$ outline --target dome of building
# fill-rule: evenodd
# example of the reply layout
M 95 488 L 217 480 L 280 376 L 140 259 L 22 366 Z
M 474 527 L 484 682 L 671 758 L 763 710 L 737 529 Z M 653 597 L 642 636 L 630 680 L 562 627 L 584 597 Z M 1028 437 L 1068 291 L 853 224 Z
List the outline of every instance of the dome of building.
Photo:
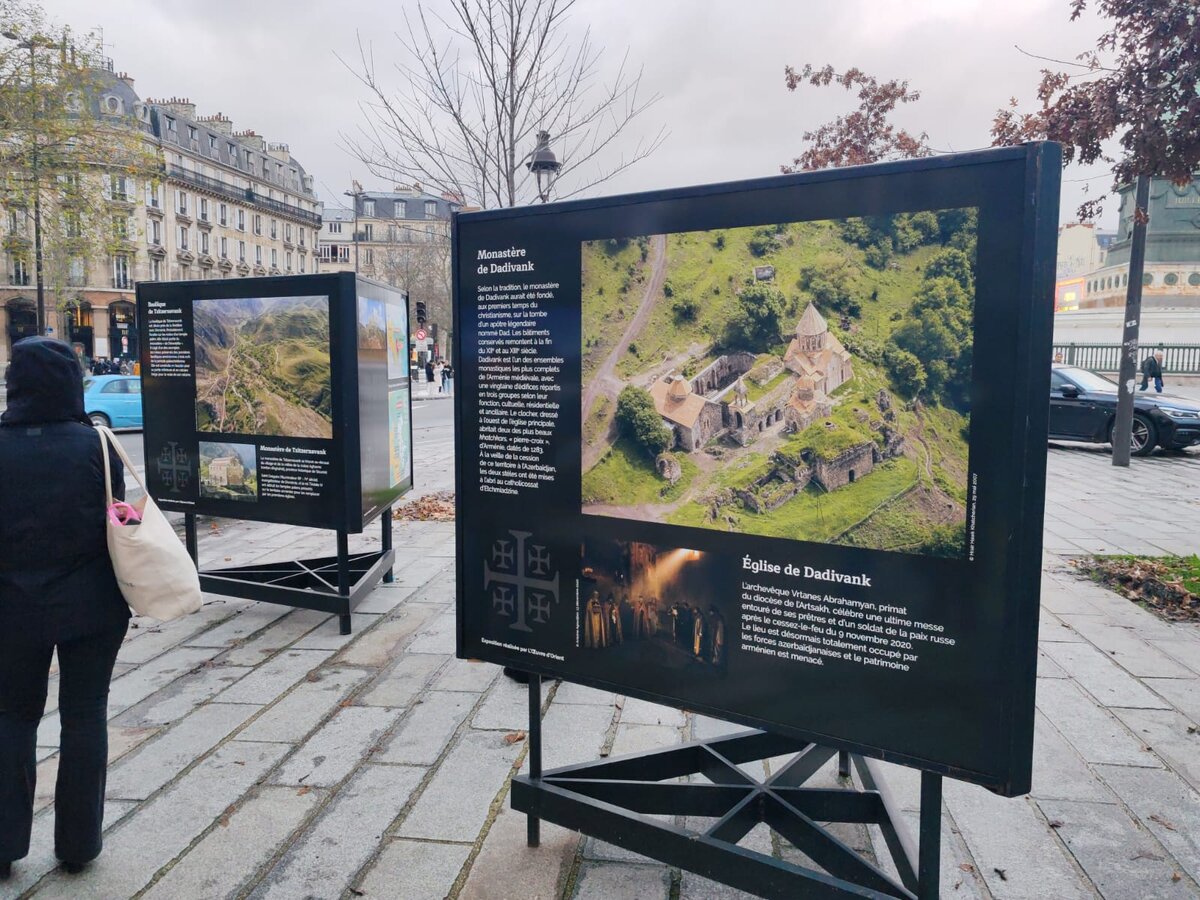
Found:
M 824 334 L 829 330 L 825 320 L 817 310 L 814 304 L 810 303 L 806 308 L 796 328 L 796 336 L 801 337 L 809 337 Z
M 668 391 L 668 396 L 673 400 L 681 400 L 687 397 L 691 392 L 691 385 L 687 380 L 681 377 L 677 377 L 670 385 Z

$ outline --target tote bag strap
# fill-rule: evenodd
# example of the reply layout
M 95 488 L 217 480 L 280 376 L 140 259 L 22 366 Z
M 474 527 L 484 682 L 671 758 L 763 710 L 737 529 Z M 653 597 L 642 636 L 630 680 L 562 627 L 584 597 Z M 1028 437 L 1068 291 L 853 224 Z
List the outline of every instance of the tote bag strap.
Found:
M 131 473 L 143 491 L 148 495 L 149 493 L 145 483 L 131 460 L 113 432 L 106 426 L 98 425 L 94 426 L 101 436 L 101 440 L 105 471 L 105 483 L 107 503 L 110 507 L 113 502 L 110 463 L 108 454 L 104 445 L 106 444 L 114 450 L 122 461 L 127 471 Z

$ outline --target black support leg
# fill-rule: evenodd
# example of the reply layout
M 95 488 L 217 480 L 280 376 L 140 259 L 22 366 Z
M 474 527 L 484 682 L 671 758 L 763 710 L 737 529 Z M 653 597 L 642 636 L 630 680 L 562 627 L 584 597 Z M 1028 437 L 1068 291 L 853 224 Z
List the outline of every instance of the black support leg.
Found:
M 393 530 L 392 508 L 388 507 L 383 513 L 381 520 L 381 546 L 382 552 L 386 553 L 392 549 L 393 543 Z M 394 582 L 394 575 L 392 567 L 390 565 L 383 575 L 382 582 L 386 584 L 390 584 Z
M 348 544 L 348 534 L 340 529 L 337 533 L 337 570 L 338 592 L 341 599 L 341 609 L 339 617 L 340 634 L 347 635 L 351 633 L 350 598 L 350 568 Z
M 530 674 L 528 683 L 529 725 L 528 731 L 529 749 L 530 777 L 536 782 L 540 781 L 542 776 L 541 715 L 541 676 L 537 674 Z M 540 819 L 532 815 L 527 815 L 527 846 L 534 848 L 540 845 Z
M 850 752 L 843 750 L 838 752 L 838 775 L 842 778 L 848 778 L 851 774 Z
M 185 537 L 185 544 L 187 551 L 193 562 L 198 567 L 198 546 L 197 539 L 196 516 L 193 514 L 184 513 Z
M 942 805 L 942 776 L 924 770 L 921 774 L 920 827 L 918 854 L 918 900 L 937 900 L 939 894 Z

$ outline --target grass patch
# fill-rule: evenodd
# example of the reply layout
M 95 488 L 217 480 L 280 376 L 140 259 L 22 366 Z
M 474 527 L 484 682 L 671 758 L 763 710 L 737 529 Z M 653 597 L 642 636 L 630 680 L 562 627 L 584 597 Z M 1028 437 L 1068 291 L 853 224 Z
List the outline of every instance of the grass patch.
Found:
M 668 517 L 668 523 L 698 527 L 735 530 L 742 533 L 820 542 L 849 543 L 838 537 L 867 518 L 883 504 L 911 488 L 917 481 L 916 465 L 912 460 L 902 457 L 877 465 L 870 474 L 830 494 L 812 485 L 774 511 L 755 513 L 733 505 L 722 508 L 734 521 L 732 528 L 725 521 L 715 522 L 708 519 L 706 507 L 699 503 L 689 503 Z
M 1076 566 L 1085 574 L 1168 620 L 1200 622 L 1200 556 L 1193 554 L 1188 556 L 1174 556 L 1152 557 L 1121 555 L 1091 557 L 1076 561 Z
M 612 400 L 609 396 L 601 394 L 595 401 L 583 428 L 584 439 L 586 444 L 595 444 L 606 434 L 615 410 Z
M 765 383 L 761 385 L 752 380 L 744 380 L 748 400 L 752 402 L 756 401 L 774 389 L 789 377 L 792 373 L 785 369 Z
M 682 495 L 698 471 L 696 464 L 684 453 L 673 454 L 680 464 L 682 472 L 680 479 L 672 486 L 657 474 L 653 460 L 643 451 L 626 438 L 621 437 L 597 464 L 584 474 L 582 480 L 582 499 L 584 503 L 618 504 L 628 506 L 669 502 Z

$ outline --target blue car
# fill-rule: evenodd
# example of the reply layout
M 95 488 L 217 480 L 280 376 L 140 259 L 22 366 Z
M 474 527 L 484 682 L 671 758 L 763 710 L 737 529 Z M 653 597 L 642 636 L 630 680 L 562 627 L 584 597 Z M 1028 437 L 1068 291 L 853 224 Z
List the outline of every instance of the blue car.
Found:
M 142 429 L 143 418 L 140 377 L 121 375 L 99 375 L 84 377 L 84 397 L 85 411 L 93 424 L 105 425 L 114 429 Z

